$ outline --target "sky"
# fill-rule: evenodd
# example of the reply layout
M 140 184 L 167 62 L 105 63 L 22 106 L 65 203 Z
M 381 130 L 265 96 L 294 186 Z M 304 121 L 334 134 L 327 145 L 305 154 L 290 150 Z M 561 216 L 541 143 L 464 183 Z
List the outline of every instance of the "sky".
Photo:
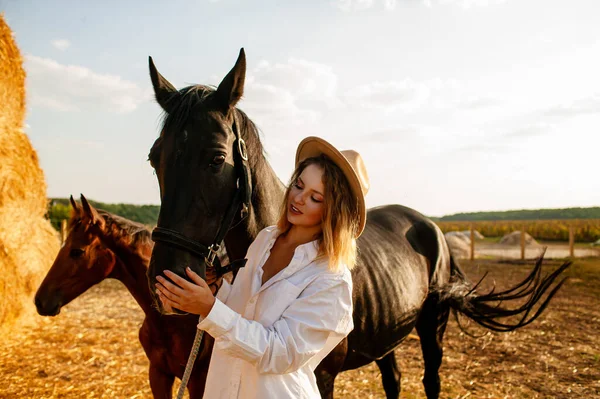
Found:
M 367 0 L 244 1 L 240 0 L 56 2 L 0 0 L 0 7 L 24 56 L 27 75 L 27 114 L 25 130 L 38 153 L 47 181 L 49 198 L 83 194 L 95 200 L 112 203 L 159 204 L 158 182 L 146 157 L 159 132 L 162 111 L 154 99 L 146 61 L 151 54 L 160 72 L 178 88 L 194 83 L 217 85 L 235 63 L 240 47 L 246 49 L 247 73 L 244 97 L 238 105 L 258 125 L 269 162 L 282 181 L 287 182 L 292 172 L 296 146 L 305 136 L 321 136 L 340 149 L 354 149 L 362 154 L 372 183 L 366 201 L 369 207 L 397 202 L 431 216 L 473 211 L 599 206 L 600 98 L 600 2 L 596 0 Z

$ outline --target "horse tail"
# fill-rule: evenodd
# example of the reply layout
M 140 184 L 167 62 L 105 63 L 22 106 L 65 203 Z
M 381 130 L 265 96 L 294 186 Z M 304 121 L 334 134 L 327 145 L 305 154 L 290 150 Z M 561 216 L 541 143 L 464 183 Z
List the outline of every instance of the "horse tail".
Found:
M 449 305 L 458 321 L 458 313 L 463 314 L 483 327 L 499 332 L 508 332 L 527 325 L 535 320 L 544 310 L 552 298 L 567 279 L 567 276 L 561 280 L 550 290 L 553 283 L 565 269 L 569 267 L 572 262 L 566 262 L 551 273 L 542 277 L 541 272 L 544 253 L 542 253 L 529 275 L 514 287 L 495 293 L 495 286 L 487 293 L 482 294 L 476 291 L 488 273 L 482 277 L 476 285 L 471 284 L 452 256 L 450 257 L 451 274 L 449 283 L 438 290 L 441 302 Z M 504 302 L 516 300 L 521 304 L 513 308 L 502 306 Z M 504 319 L 511 316 L 518 316 L 517 320 L 505 321 Z M 542 301 L 544 294 L 549 291 L 547 297 Z M 460 330 L 465 331 L 459 321 Z M 533 310 L 539 302 L 537 310 Z

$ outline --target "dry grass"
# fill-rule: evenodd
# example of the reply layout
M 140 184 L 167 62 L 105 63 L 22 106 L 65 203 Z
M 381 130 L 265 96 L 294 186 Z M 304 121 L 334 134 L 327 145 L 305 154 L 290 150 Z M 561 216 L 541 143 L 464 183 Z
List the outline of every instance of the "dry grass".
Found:
M 114 280 L 107 280 L 87 292 L 71 304 L 64 307 L 59 315 L 53 318 L 35 317 L 35 325 L 12 336 L 6 336 L 0 346 L 0 398 L 151 398 L 147 375 L 149 363 L 138 341 L 138 331 L 143 319 L 142 311 L 121 283 Z
M 503 334 L 489 333 L 473 327 L 472 332 L 484 335 L 479 338 L 471 338 L 461 333 L 455 321 L 451 320 L 446 334 L 444 359 L 441 370 L 443 398 L 585 398 L 600 397 L 600 348 L 600 259 L 578 259 L 569 274 L 571 279 L 537 322 L 514 333 Z M 56 318 L 35 318 L 36 325 L 20 334 L 8 337 L 0 345 L 0 398 L 138 398 L 151 396 L 147 380 L 147 360 L 137 339 L 137 331 L 143 319 L 143 314 L 123 286 L 115 281 L 105 281 L 62 310 Z M 336 383 L 336 398 L 384 398 L 379 373 L 374 365 L 341 374 Z M 421 383 L 422 361 L 418 340 L 409 339 L 396 351 L 402 370 L 403 398 L 425 398 Z M 474 264 L 464 261 L 464 268 L 473 280 L 489 271 L 489 283 L 494 281 L 502 287 L 515 282 L 524 276 L 531 266 L 479 260 Z M 551 268 L 557 266 L 559 261 L 550 261 Z
M 59 246 L 58 237 L 44 216 L 46 209 L 46 184 L 36 153 L 26 135 L 22 132 L 25 110 L 25 74 L 23 69 L 21 56 L 10 29 L 0 14 L 0 189 L 0 331 L 15 327 L 14 323 L 18 320 L 25 321 L 33 311 L 33 295 L 45 273 L 51 265 Z

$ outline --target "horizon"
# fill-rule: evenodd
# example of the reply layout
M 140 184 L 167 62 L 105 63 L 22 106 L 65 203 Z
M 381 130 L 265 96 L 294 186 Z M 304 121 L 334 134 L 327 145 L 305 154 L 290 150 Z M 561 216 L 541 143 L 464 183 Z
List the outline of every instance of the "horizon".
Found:
M 590 207 L 577 207 L 555 208 L 538 208 L 518 209 L 496 210 L 485 210 L 477 211 L 459 212 L 451 214 L 437 215 L 425 215 L 428 217 L 437 219 L 446 217 L 455 216 L 461 214 L 495 213 L 519 212 L 526 211 L 556 211 L 578 209 L 589 209 L 600 208 L 600 206 L 592 206 Z M 161 206 L 158 204 L 142 203 L 138 204 L 119 202 L 111 202 L 109 203 L 90 198 L 86 196 L 87 200 L 92 202 L 105 204 L 108 205 L 123 205 L 146 206 Z M 62 200 L 66 202 L 69 202 L 69 197 L 46 197 L 50 200 Z M 77 197 L 73 196 L 75 201 L 79 201 Z
M 241 46 L 247 53 L 247 73 L 244 97 L 238 105 L 258 125 L 269 163 L 284 184 L 291 174 L 296 146 L 305 136 L 319 135 L 341 149 L 354 148 L 364 157 L 372 183 L 366 199 L 368 208 L 397 202 L 427 215 L 547 209 L 582 208 L 600 206 L 596 161 L 600 140 L 600 26 L 593 15 L 600 15 L 600 2 L 587 0 L 573 2 L 530 0 L 373 0 L 285 3 L 266 0 L 250 4 L 234 0 L 213 0 L 194 3 L 127 2 L 116 11 L 105 5 L 69 1 L 54 3 L 0 1 L 0 7 L 22 53 L 27 74 L 27 117 L 24 129 L 37 152 L 46 177 L 48 198 L 64 198 L 81 193 L 99 202 L 159 205 L 157 180 L 146 158 L 159 132 L 161 110 L 154 100 L 146 61 L 151 54 L 160 72 L 178 88 L 191 84 L 217 85 L 234 64 Z

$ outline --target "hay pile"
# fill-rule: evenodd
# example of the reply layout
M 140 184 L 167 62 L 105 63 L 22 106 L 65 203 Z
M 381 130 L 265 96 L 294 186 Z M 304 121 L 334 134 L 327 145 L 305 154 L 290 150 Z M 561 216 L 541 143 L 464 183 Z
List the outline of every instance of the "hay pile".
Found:
M 477 230 L 474 230 L 474 236 L 476 240 L 483 240 L 485 237 L 482 233 Z M 471 233 L 470 230 L 465 230 L 460 232 L 461 233 L 470 238 Z
M 521 231 L 515 231 L 505 235 L 499 242 L 499 244 L 508 245 L 521 245 Z M 529 234 L 525 232 L 525 246 L 536 246 L 540 244 Z
M 460 232 L 449 232 L 445 234 L 446 241 L 450 250 L 451 254 L 456 258 L 469 258 L 470 256 L 471 241 L 469 237 L 466 236 Z
M 0 330 L 13 326 L 17 320 L 25 321 L 34 311 L 33 296 L 45 273 L 50 267 L 59 247 L 59 241 L 56 233 L 44 216 L 47 207 L 46 188 L 43 172 L 39 166 L 37 155 L 27 137 L 22 130 L 25 114 L 25 73 L 22 67 L 22 59 L 11 32 L 2 15 L 0 17 L 0 210 Z

